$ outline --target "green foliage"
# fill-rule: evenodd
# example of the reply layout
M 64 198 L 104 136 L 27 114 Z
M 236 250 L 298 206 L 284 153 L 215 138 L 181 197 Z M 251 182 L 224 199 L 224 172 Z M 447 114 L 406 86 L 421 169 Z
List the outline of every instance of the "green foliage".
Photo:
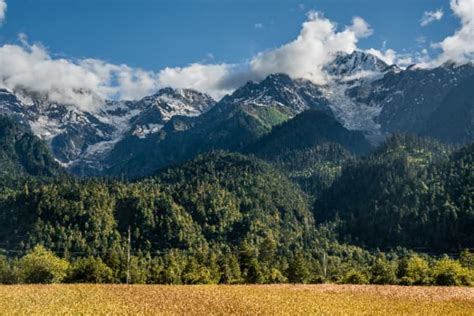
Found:
M 460 261 L 445 257 L 439 260 L 427 257 L 429 261 L 413 253 L 399 258 L 395 253 L 371 255 L 358 248 L 333 244 L 335 253 L 328 255 L 324 261 L 309 255 L 301 250 L 296 250 L 289 261 L 281 260 L 271 251 L 267 241 L 257 248 L 245 241 L 238 247 L 238 254 L 227 250 L 203 248 L 190 252 L 177 249 L 171 249 L 160 255 L 153 256 L 143 253 L 130 258 L 129 271 L 125 260 L 116 265 L 114 269 L 108 266 L 99 258 L 89 256 L 73 260 L 71 264 L 66 260 L 58 258 L 50 251 L 41 246 L 35 247 L 33 251 L 12 263 L 4 257 L 0 257 L 0 281 L 7 284 L 19 282 L 32 283 L 50 283 L 63 281 L 74 283 L 98 283 L 125 282 L 127 271 L 131 274 L 128 282 L 142 284 L 218 284 L 259 283 L 263 284 L 280 283 L 309 283 L 332 282 L 352 284 L 455 285 L 473 286 L 474 270 L 462 266 Z M 336 255 L 338 247 L 343 252 Z M 104 260 L 112 262 L 109 255 Z
M 284 151 L 301 150 L 329 144 L 336 144 L 351 152 L 359 154 L 366 153 L 372 148 L 361 132 L 350 131 L 346 129 L 331 115 L 319 110 L 307 110 L 296 116 L 294 118 L 279 125 L 274 126 L 271 132 L 261 138 L 254 144 L 249 146 L 248 150 L 260 156 L 268 157 L 272 155 L 278 154 Z
M 194 118 L 175 116 L 157 133 L 149 135 L 146 139 L 139 139 L 131 135 L 117 144 L 109 156 L 107 164 L 111 166 L 106 172 L 111 175 L 119 175 L 123 174 L 132 179 L 150 175 L 161 169 L 189 159 L 193 159 L 198 155 L 217 149 L 224 150 L 240 151 L 269 131 L 273 125 L 278 124 L 289 118 L 290 114 L 285 107 L 263 107 L 255 105 L 221 102 L 201 116 Z
M 236 246 L 245 240 L 258 245 L 266 239 L 263 237 L 271 234 L 282 251 L 293 245 L 301 244 L 310 236 L 313 219 L 309 211 L 305 197 L 300 190 L 283 175 L 267 164 L 257 159 L 237 154 L 232 154 L 224 152 L 213 152 L 206 155 L 200 156 L 194 160 L 179 167 L 167 170 L 160 174 L 157 180 L 173 198 L 178 204 L 182 205 L 201 229 L 206 241 L 220 241 Z
M 154 177 L 134 182 L 94 179 L 24 179 L 19 186 L 4 186 L 0 192 L 0 243 L 12 253 L 28 254 L 18 259 L 0 257 L 0 281 L 6 283 L 96 282 L 126 282 L 128 271 L 131 283 L 191 284 L 292 283 L 338 282 L 343 283 L 472 285 L 473 255 L 467 250 L 462 253 L 459 260 L 421 257 L 406 249 L 374 254 L 353 244 L 392 248 L 399 245 L 438 250 L 472 245 L 472 221 L 473 145 L 451 154 L 450 149 L 432 141 L 408 137 L 393 137 L 376 153 L 366 158 L 355 158 L 339 145 L 329 143 L 286 151 L 277 147 L 274 155 L 264 156 L 271 164 L 254 157 L 220 151 L 210 152 L 184 164 L 163 170 Z M 131 234 L 131 258 L 127 263 L 128 232 L 129 226 Z M 316 200 L 314 213 L 307 207 L 312 199 Z
M 322 191 L 330 187 L 334 181 L 340 176 L 343 165 L 354 159 L 352 155 L 340 145 L 331 143 L 326 143 L 313 147 L 301 149 L 287 149 L 281 148 L 281 151 L 263 154 L 257 153 L 257 156 L 269 162 L 284 173 L 294 182 L 298 184 L 305 193 L 314 198 L 318 197 Z
M 210 269 L 206 266 L 199 263 L 195 257 L 192 257 L 187 260 L 188 261 L 183 271 L 183 284 L 208 284 L 215 283 L 215 280 L 212 279 L 212 274 Z
M 285 122 L 272 128 L 271 132 L 265 135 L 243 151 L 254 154 L 258 157 L 270 162 L 285 173 L 309 195 L 316 198 L 322 190 L 328 188 L 340 174 L 343 164 L 354 158 L 351 154 L 360 154 L 368 152 L 371 147 L 361 132 L 350 131 L 346 129 L 331 115 L 319 110 L 308 110 Z
M 399 269 L 398 273 L 400 278 L 400 283 L 406 285 L 428 285 L 433 282 L 431 276 L 431 270 L 427 261 L 423 258 L 417 255 L 414 255 L 408 258 L 403 258 L 399 265 Z
M 113 282 L 113 273 L 112 269 L 105 264 L 100 258 L 90 257 L 86 257 L 84 258 L 80 258 L 73 263 L 66 281 L 73 283 L 109 283 Z
M 314 205 L 315 217 L 320 220 L 331 221 L 337 218 L 341 220 L 339 230 L 342 238 L 347 242 L 370 247 L 391 248 L 398 246 L 426 249 L 440 252 L 459 251 L 459 247 L 468 247 L 474 244 L 474 204 L 472 196 L 472 183 L 474 183 L 474 145 L 468 146 L 453 154 L 449 148 L 435 141 L 407 136 L 394 136 L 373 154 L 348 165 L 343 170 L 341 175 L 330 188 L 324 191 Z
M 446 257 L 440 260 L 434 265 L 433 270 L 433 274 L 434 282 L 438 285 L 446 285 L 444 286 L 457 285 L 455 286 L 463 285 L 468 286 L 473 285 L 473 271 L 463 267 L 459 262 Z
M 59 258 L 52 252 L 41 246 L 36 246 L 33 250 L 19 260 L 16 267 L 20 283 L 59 283 L 66 277 L 69 267 L 69 262 L 63 259 Z
M 226 284 L 239 284 L 244 282 L 241 271 L 240 265 L 238 259 L 236 255 L 231 253 L 227 253 L 222 256 L 220 264 L 221 275 L 219 283 Z
M 9 184 L 11 182 L 15 183 L 19 178 L 27 176 L 50 177 L 64 175 L 64 172 L 50 153 L 46 145 L 39 139 L 23 128 L 12 120 L 0 115 L 0 163 L 1 167 L 0 174 L 0 182 Z
M 114 213 L 114 202 L 109 189 L 104 183 L 93 181 L 85 183 L 71 180 L 43 183 L 29 183 L 15 193 L 0 197 L 0 239 L 5 242 L 6 246 L 11 249 L 27 250 L 40 243 L 51 249 L 68 252 L 85 252 L 92 255 L 108 248 L 116 237 Z
M 339 283 L 346 284 L 369 284 L 369 280 L 368 276 L 364 273 L 360 271 L 355 270 L 351 270 L 347 272 L 346 272 L 339 281 Z
M 147 283 L 148 277 L 148 272 L 147 259 L 142 256 L 132 256 L 130 259 L 130 278 L 129 282 L 135 284 L 143 284 Z
M 166 268 L 162 270 L 160 277 L 160 283 L 169 284 L 182 284 L 181 276 L 185 268 L 186 259 L 180 252 L 175 250 L 176 251 L 171 251 L 167 253 L 164 257 L 163 261 Z
M 470 250 L 469 249 L 465 249 L 461 252 L 459 260 L 462 266 L 471 270 L 474 270 L 474 253 L 470 252 Z
M 298 251 L 290 262 L 288 270 L 288 280 L 292 283 L 308 283 L 310 276 L 310 272 L 308 268 L 308 264 L 306 259 L 304 255 L 301 251 Z
M 17 282 L 16 277 L 13 270 L 12 265 L 6 256 L 4 256 L 0 255 L 0 284 L 11 284 Z
M 371 272 L 370 283 L 375 284 L 395 284 L 397 281 L 397 274 L 396 276 L 397 267 L 395 263 L 388 260 L 383 255 L 379 255 L 376 259 L 371 268 Z

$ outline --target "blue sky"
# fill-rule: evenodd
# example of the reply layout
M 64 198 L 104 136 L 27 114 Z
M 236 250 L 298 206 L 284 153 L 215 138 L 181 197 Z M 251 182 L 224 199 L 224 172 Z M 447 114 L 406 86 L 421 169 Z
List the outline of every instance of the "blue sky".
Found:
M 342 26 L 350 23 L 353 16 L 361 16 L 374 29 L 374 34 L 360 42 L 359 48 L 382 48 L 383 43 L 399 52 L 419 50 L 421 38 L 427 41 L 420 45 L 428 47 L 431 41 L 437 42 L 453 32 L 460 23 L 449 10 L 449 0 L 337 0 L 287 1 L 247 0 L 238 1 L 220 0 L 169 1 L 135 0 L 9 0 L 6 22 L 0 32 L 0 42 L 15 42 L 20 32 L 26 34 L 31 42 L 39 41 L 55 54 L 76 58 L 97 58 L 114 63 L 125 63 L 134 67 L 155 70 L 168 66 L 184 66 L 193 62 L 218 62 L 235 63 L 245 61 L 260 51 L 277 47 L 292 40 L 297 36 L 308 11 L 313 10 L 323 12 L 326 17 Z M 443 19 L 424 27 L 419 26 L 424 11 L 442 8 L 446 14 Z
M 350 53 L 357 49 L 372 53 L 389 64 L 404 66 L 416 63 L 421 67 L 433 67 L 448 60 L 463 62 L 474 60 L 474 0 L 243 0 L 237 1 L 223 0 L 0 0 L 0 88 L 13 90 L 25 88 L 48 95 L 51 101 L 68 103 L 87 108 L 94 106 L 98 99 L 136 99 L 155 92 L 162 87 L 191 88 L 208 93 L 217 99 L 231 92 L 249 80 L 261 80 L 270 73 L 283 72 L 295 78 L 304 78 L 323 85 L 331 80 L 324 71 L 324 65 L 331 62 L 337 52 Z

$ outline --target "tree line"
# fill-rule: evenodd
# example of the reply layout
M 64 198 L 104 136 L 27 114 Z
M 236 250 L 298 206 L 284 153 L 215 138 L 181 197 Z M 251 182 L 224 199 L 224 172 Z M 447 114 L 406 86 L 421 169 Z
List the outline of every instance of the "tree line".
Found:
M 94 256 L 61 258 L 39 244 L 20 258 L 11 259 L 0 255 L 0 283 L 6 284 L 21 283 L 111 283 L 160 284 L 232 284 L 253 283 L 260 284 L 283 283 L 314 283 L 333 282 L 343 284 L 380 284 L 470 286 L 474 285 L 474 254 L 466 249 L 460 255 L 458 261 L 446 256 L 438 259 L 413 253 L 381 253 L 370 256 L 359 262 L 350 260 L 343 262 L 325 255 L 319 260 L 315 260 L 303 252 L 297 252 L 282 266 L 272 260 L 276 259 L 269 244 L 262 247 L 257 254 L 249 245 L 242 245 L 236 253 L 202 250 L 192 253 L 176 249 L 170 250 L 159 256 L 139 255 L 125 258 L 124 254 L 109 252 L 103 257 Z

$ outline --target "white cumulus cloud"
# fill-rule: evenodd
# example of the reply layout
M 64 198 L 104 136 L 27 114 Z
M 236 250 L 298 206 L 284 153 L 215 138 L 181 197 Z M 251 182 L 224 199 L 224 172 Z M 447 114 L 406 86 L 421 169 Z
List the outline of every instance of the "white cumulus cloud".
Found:
M 84 110 L 93 111 L 100 101 L 107 98 L 132 99 L 145 95 L 157 89 L 158 85 L 158 75 L 152 72 L 148 72 L 140 69 L 135 69 L 125 65 L 116 65 L 95 59 L 84 59 L 76 61 L 62 58 L 53 58 L 41 44 L 29 44 L 24 36 L 20 36 L 22 45 L 11 45 L 7 44 L 0 47 L 0 86 L 14 91 L 25 89 L 31 92 L 43 94 L 48 97 L 50 101 L 55 102 L 75 105 Z
M 438 9 L 434 11 L 425 11 L 420 21 L 420 25 L 424 27 L 435 21 L 438 21 L 442 19 L 444 15 L 444 13 L 442 9 Z
M 460 62 L 470 61 L 474 60 L 474 0 L 451 0 L 450 5 L 452 12 L 460 19 L 461 27 L 452 35 L 447 37 L 442 41 L 433 45 L 433 47 L 442 49 L 442 53 L 438 61 L 443 62 L 449 60 Z
M 369 25 L 360 17 L 355 17 L 350 26 L 346 26 L 343 31 L 338 31 L 335 23 L 326 18 L 320 13 L 312 11 L 308 15 L 308 20 L 303 23 L 300 33 L 295 40 L 280 47 L 275 49 L 259 53 L 250 62 L 250 67 L 253 74 L 258 78 L 262 78 L 272 73 L 282 72 L 296 78 L 305 78 L 313 81 L 317 83 L 324 83 L 326 79 L 322 69 L 325 64 L 334 58 L 334 55 L 338 52 L 352 53 L 357 47 L 357 43 L 359 39 L 371 35 L 372 31 Z
M 218 64 L 192 64 L 186 67 L 167 68 L 159 72 L 159 82 L 161 86 L 184 87 L 193 88 L 207 93 L 217 98 L 231 92 L 249 80 L 259 80 L 273 73 L 285 73 L 295 78 L 303 78 L 311 80 L 317 83 L 323 83 L 327 80 L 323 68 L 326 63 L 332 60 L 337 52 L 351 53 L 356 49 L 359 39 L 372 35 L 372 30 L 366 21 L 359 17 L 354 17 L 351 24 L 339 31 L 335 23 L 326 18 L 320 13 L 312 11 L 308 13 L 308 18 L 303 24 L 300 32 L 296 39 L 280 47 L 261 52 L 251 58 L 249 62 L 240 65 Z
M 158 81 L 160 86 L 170 86 L 174 88 L 191 88 L 208 94 L 217 99 L 232 91 L 232 88 L 228 89 L 222 87 L 223 81 L 232 76 L 233 71 L 232 70 L 233 66 L 228 64 L 203 64 L 195 63 L 185 67 L 178 67 L 172 68 L 168 67 L 160 71 L 158 75 Z
M 6 44 L 0 47 L 0 86 L 11 90 L 20 89 L 27 89 L 47 95 L 51 101 L 76 105 L 82 109 L 93 110 L 97 103 L 97 99 L 137 99 L 150 94 L 161 88 L 169 86 L 175 88 L 192 88 L 209 94 L 217 99 L 231 92 L 249 80 L 260 80 L 272 73 L 285 73 L 294 78 L 306 78 L 318 84 L 326 83 L 328 79 L 322 68 L 333 59 L 338 52 L 350 53 L 357 49 L 358 42 L 373 33 L 369 24 L 360 17 L 354 17 L 349 25 L 341 27 L 318 12 L 311 11 L 302 25 L 299 33 L 294 40 L 279 47 L 258 53 L 247 61 L 237 64 L 215 63 L 195 63 L 182 67 L 168 67 L 156 72 L 109 63 L 98 59 L 79 59 L 55 58 L 40 44 L 30 44 L 24 37 L 20 37 L 21 45 Z M 427 54 L 412 56 L 398 53 L 392 49 L 385 47 L 381 50 L 371 49 L 365 51 L 375 55 L 389 64 L 398 64 L 405 66 L 427 58 Z M 463 20 L 463 26 L 460 32 L 472 24 L 472 20 L 465 17 L 469 11 L 462 2 L 474 0 L 452 0 L 452 7 Z M 447 55 L 448 48 L 443 48 Z

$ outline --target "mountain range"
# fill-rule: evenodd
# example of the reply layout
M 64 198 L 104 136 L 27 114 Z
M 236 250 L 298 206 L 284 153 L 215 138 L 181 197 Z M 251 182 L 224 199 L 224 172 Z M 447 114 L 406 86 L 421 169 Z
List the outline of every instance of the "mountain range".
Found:
M 215 100 L 208 95 L 194 90 L 165 88 L 152 95 L 136 101 L 114 101 L 97 99 L 97 107 L 85 110 L 73 105 L 48 102 L 48 96 L 31 93 L 26 88 L 18 91 L 0 90 L 0 114 L 8 117 L 45 142 L 57 162 L 76 175 L 124 175 L 131 178 L 146 176 L 162 168 L 193 158 L 199 154 L 215 149 L 255 153 L 255 148 L 266 150 L 279 142 L 292 143 L 291 137 L 296 141 L 307 137 L 307 148 L 329 143 L 338 145 L 352 154 L 364 154 L 390 134 L 407 133 L 434 137 L 453 144 L 465 144 L 473 141 L 474 120 L 472 87 L 474 87 L 474 64 L 446 63 L 434 68 L 425 68 L 415 65 L 403 69 L 395 65 L 389 65 L 376 57 L 364 52 L 356 51 L 350 54 L 340 53 L 324 69 L 328 78 L 327 83 L 318 85 L 308 80 L 289 77 L 285 74 L 272 74 L 259 82 L 249 82 L 220 100 Z
M 379 284 L 435 284 L 429 280 L 423 283 L 407 278 L 402 270 L 408 260 L 426 258 L 426 268 L 447 260 L 441 253 L 455 255 L 474 244 L 474 222 L 473 65 L 448 63 L 428 70 L 415 66 L 402 69 L 361 52 L 338 54 L 332 64 L 326 66 L 327 82 L 323 85 L 275 73 L 258 82 L 248 82 L 231 94 L 218 101 L 196 90 L 166 88 L 138 101 L 98 101 L 96 108 L 88 108 L 48 102 L 48 96 L 19 91 L 0 90 L 0 272 L 0 282 L 16 282 L 17 264 L 41 246 L 71 261 L 73 266 L 91 257 L 110 269 L 113 282 L 129 282 L 129 271 L 133 283 L 164 283 L 168 284 L 325 282 L 354 283 L 347 273 L 367 274 L 367 282 Z M 446 271 L 454 281 L 434 283 L 473 285 L 463 269 L 454 266 Z M 98 282 L 93 279 L 83 279 L 77 274 L 68 282 Z M 92 275 L 93 267 L 82 270 L 81 275 Z

